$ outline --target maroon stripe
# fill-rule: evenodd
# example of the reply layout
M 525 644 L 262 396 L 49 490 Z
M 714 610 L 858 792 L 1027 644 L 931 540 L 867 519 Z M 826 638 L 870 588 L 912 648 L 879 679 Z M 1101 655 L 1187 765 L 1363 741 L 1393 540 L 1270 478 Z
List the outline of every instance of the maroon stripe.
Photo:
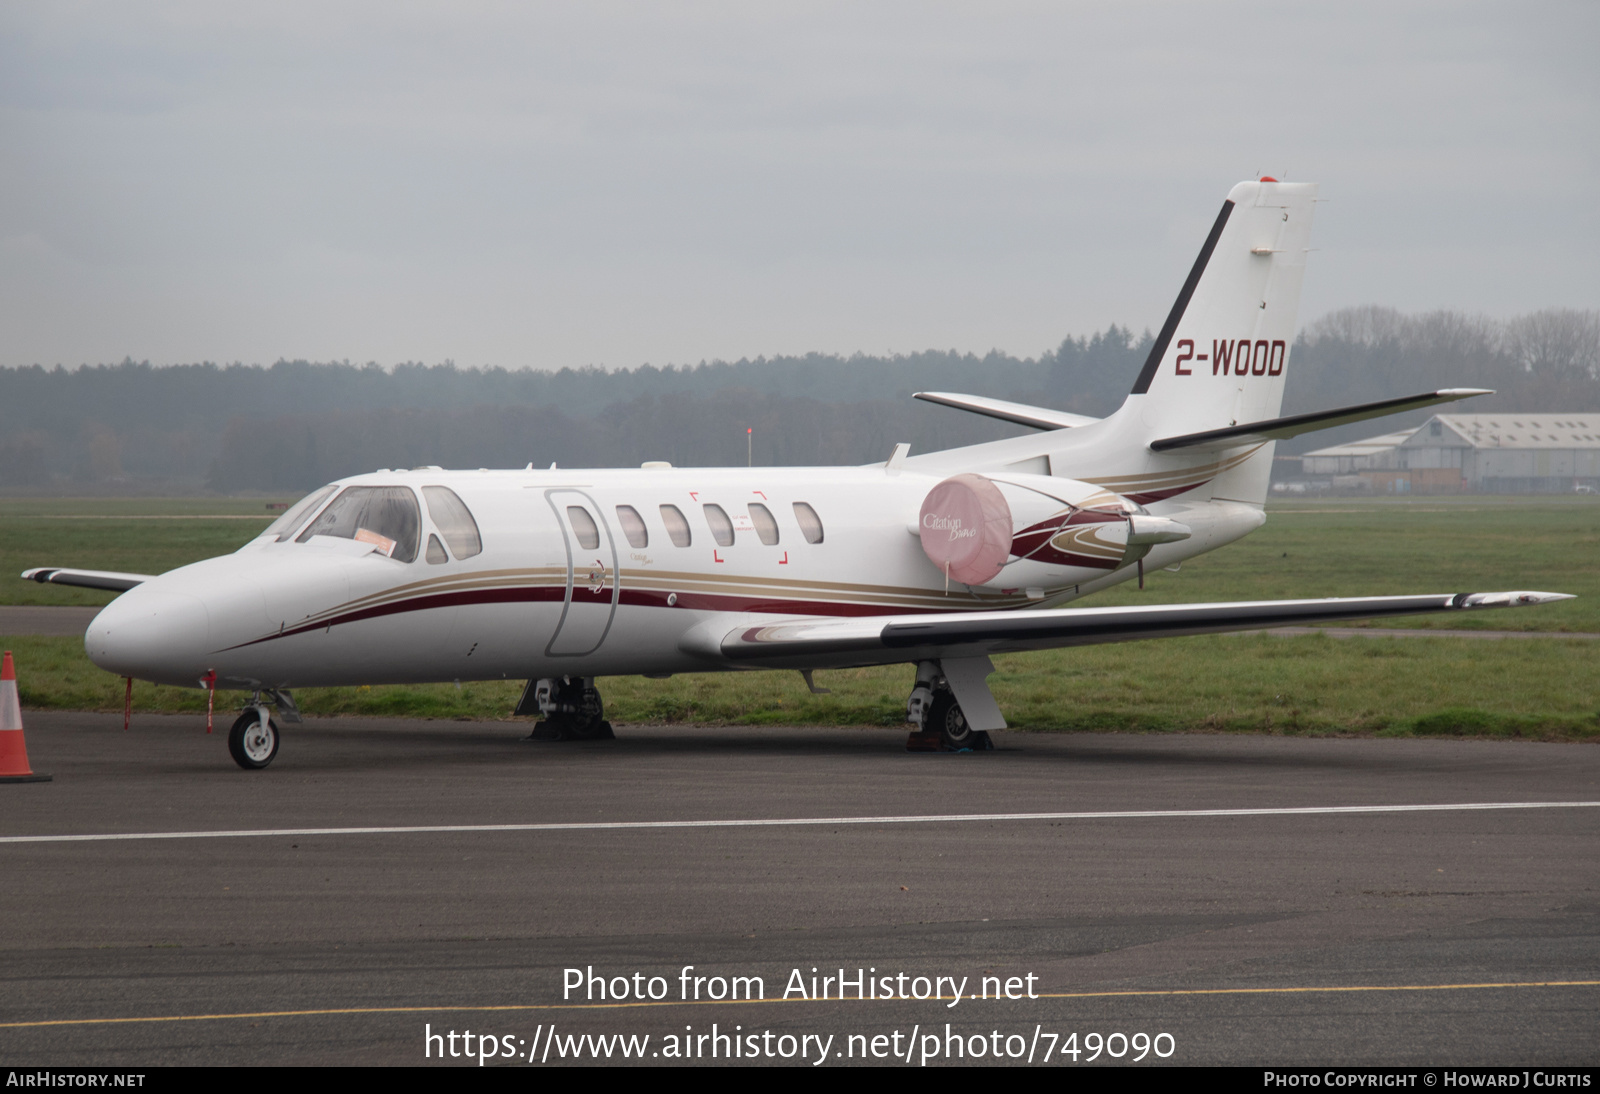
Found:
M 675 605 L 676 609 L 727 611 L 772 614 L 799 614 L 819 616 L 864 617 L 887 615 L 936 613 L 964 609 L 960 606 L 952 608 L 939 607 L 911 608 L 897 605 L 739 596 L 690 592 L 677 592 Z M 623 589 L 620 600 L 623 605 L 668 608 L 667 592 Z M 971 610 L 993 610 L 975 605 Z
M 622 589 L 618 603 L 638 607 L 822 616 L 863 617 L 890 615 L 939 613 L 954 610 L 993 610 L 991 606 L 966 604 L 921 608 L 857 602 L 822 601 L 685 592 L 677 592 L 675 604 L 667 604 L 668 591 Z M 230 647 L 236 649 L 313 631 L 384 616 L 474 604 L 560 602 L 565 599 L 566 586 L 541 587 L 505 587 L 423 595 L 344 613 L 315 623 L 305 624 Z M 593 603 L 588 587 L 575 588 L 574 603 Z
M 229 648 L 235 649 L 339 625 L 395 614 L 471 604 L 562 601 L 567 590 L 564 586 L 492 588 L 423 595 L 349 612 L 327 619 L 272 634 Z
M 1138 503 L 1143 504 L 1168 499 L 1198 488 L 1213 480 L 1209 478 L 1198 483 L 1183 486 L 1123 495 Z
M 1070 514 L 1051 518 L 1026 528 L 1016 536 L 1013 542 L 1013 551 L 1019 558 L 1055 565 L 1074 566 L 1093 569 L 1114 570 L 1119 565 L 1118 561 L 1072 553 L 1058 548 L 1050 541 L 1066 527 L 1123 521 L 1127 518 L 1120 512 L 1114 513 L 1090 509 L 1074 509 Z
M 1095 557 L 1057 550 L 1053 547 L 1046 547 L 1036 552 L 1030 559 L 1053 565 L 1072 566 L 1093 569 L 1114 570 L 1121 564 L 1120 560 L 1114 560 L 1101 557 Z

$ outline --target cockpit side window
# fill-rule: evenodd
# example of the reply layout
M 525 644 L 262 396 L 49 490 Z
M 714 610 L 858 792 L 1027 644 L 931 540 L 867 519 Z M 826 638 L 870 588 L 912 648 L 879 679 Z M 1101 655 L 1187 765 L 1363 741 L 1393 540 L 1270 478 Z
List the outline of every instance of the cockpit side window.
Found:
M 280 541 L 290 538 L 301 523 L 338 488 L 333 485 L 328 485 L 303 498 L 288 509 L 263 532 L 261 536 L 271 536 Z
M 482 551 L 481 535 L 474 518 L 465 504 L 454 491 L 442 486 L 424 486 L 422 490 L 430 516 L 457 560 L 473 557 Z
M 417 556 L 421 519 L 416 497 L 409 488 L 395 487 L 348 487 L 296 539 L 302 543 L 317 535 L 338 537 L 374 544 L 380 552 L 398 561 L 411 563 Z

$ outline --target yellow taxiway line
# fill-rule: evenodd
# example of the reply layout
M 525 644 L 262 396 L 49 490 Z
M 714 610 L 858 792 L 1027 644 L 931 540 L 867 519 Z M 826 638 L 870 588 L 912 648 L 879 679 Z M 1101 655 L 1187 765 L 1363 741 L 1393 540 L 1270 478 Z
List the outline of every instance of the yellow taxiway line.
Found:
M 579 1011 L 717 1006 L 748 1006 L 766 1003 L 841 1002 L 920 1002 L 949 1001 L 956 997 L 934 996 L 924 1000 L 845 999 L 821 1000 L 795 999 L 719 1000 L 549 1004 L 522 1004 L 336 1008 L 186 1015 L 62 1019 L 0 1023 L 0 1030 L 49 1027 L 356 1015 Z M 1108 998 L 1412 992 L 1579 987 L 1600 987 L 1600 980 L 1501 982 L 1450 984 L 1307 986 L 1264 988 L 1165 989 L 1050 993 L 1039 993 L 1031 999 L 1104 999 Z

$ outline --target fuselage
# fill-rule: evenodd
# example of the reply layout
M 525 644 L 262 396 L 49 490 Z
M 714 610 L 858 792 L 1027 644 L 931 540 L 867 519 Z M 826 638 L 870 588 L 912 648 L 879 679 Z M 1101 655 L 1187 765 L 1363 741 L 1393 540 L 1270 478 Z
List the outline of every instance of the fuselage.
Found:
M 919 505 L 944 475 L 911 469 L 831 468 L 679 469 L 664 467 L 622 470 L 412 471 L 375 473 L 346 479 L 285 532 L 256 539 L 235 553 L 173 570 L 126 592 L 98 615 L 85 637 L 94 663 L 119 675 L 190 687 L 213 671 L 219 687 L 280 688 L 385 683 L 716 671 L 736 667 L 708 657 L 692 634 L 755 618 L 886 615 L 1056 606 L 1136 575 L 1133 565 L 1060 566 L 1027 588 L 976 588 L 949 581 L 928 559 L 919 540 Z M 350 487 L 397 488 L 417 501 L 416 542 L 398 547 L 383 536 L 312 535 L 337 493 Z M 1192 539 L 1153 547 L 1143 565 L 1168 566 L 1237 538 L 1261 524 L 1260 507 L 1219 501 L 1171 499 L 1150 505 L 1194 529 Z M 479 550 L 464 558 L 431 505 L 441 487 L 460 500 L 475 526 Z
M 1232 426 L 1278 425 L 1316 187 L 1265 179 L 1233 186 L 1126 401 L 1099 421 L 1041 411 L 1013 419 L 1045 432 L 907 458 L 903 448 L 882 467 L 679 469 L 380 472 L 340 481 L 238 552 L 153 577 L 122 575 L 135 585 L 98 615 L 85 638 L 96 664 L 118 674 L 190 687 L 213 672 L 218 686 L 282 689 L 302 686 L 703 671 L 740 667 L 718 652 L 729 630 L 766 619 L 1047 609 L 1237 540 L 1261 521 L 1276 432 L 1231 437 Z M 933 542 L 947 527 L 960 541 Z

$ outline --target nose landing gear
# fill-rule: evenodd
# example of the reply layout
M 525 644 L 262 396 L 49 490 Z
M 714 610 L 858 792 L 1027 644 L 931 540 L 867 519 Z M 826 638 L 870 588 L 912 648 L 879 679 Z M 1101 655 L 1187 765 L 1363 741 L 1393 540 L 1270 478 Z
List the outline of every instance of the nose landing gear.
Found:
M 528 740 L 547 741 L 614 739 L 614 733 L 609 722 L 604 719 L 602 699 L 591 678 L 565 676 L 530 681 L 514 712 L 515 715 L 541 715 L 543 719 L 536 723 Z
M 291 692 L 280 688 L 264 688 L 255 692 L 241 715 L 231 727 L 228 737 L 229 753 L 239 766 L 247 770 L 259 770 L 268 766 L 276 756 L 280 741 L 279 727 L 271 717 L 268 704 L 275 706 L 280 717 L 288 724 L 300 724 L 302 718 Z
M 258 705 L 247 709 L 233 724 L 228 734 L 228 745 L 231 756 L 240 767 L 250 771 L 266 768 L 276 756 L 279 746 L 278 726 L 273 722 L 265 705 Z

